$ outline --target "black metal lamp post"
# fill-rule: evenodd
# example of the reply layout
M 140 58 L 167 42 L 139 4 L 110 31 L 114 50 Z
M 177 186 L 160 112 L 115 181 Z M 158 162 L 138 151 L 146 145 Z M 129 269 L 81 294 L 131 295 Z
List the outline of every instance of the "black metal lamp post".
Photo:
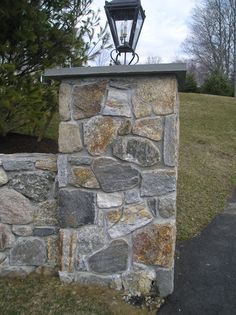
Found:
M 118 60 L 122 53 L 124 53 L 124 64 L 128 63 L 126 57 L 127 53 L 131 53 L 132 58 L 129 62 L 130 65 L 134 60 L 136 56 L 137 59 L 136 64 L 140 59 L 135 51 L 144 21 L 145 17 L 145 13 L 141 5 L 140 0 L 113 0 L 109 2 L 107 0 L 105 3 L 105 10 L 110 28 L 113 39 L 115 45 L 115 49 L 111 53 L 111 57 L 115 64 L 120 64 L 119 60 Z M 113 56 L 115 51 L 117 54 L 115 58 Z

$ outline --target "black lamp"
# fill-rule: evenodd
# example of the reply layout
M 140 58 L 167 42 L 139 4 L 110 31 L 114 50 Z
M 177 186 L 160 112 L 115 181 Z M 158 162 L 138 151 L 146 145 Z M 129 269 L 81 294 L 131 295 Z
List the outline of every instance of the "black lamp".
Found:
M 144 21 L 145 17 L 145 13 L 141 5 L 140 0 L 113 0 L 109 2 L 107 0 L 105 3 L 105 10 L 110 28 L 113 39 L 115 45 L 115 49 L 111 53 L 111 57 L 115 64 L 121 64 L 118 60 L 122 53 L 124 53 L 124 64 L 126 64 L 126 53 L 132 53 L 132 58 L 129 63 L 130 65 L 136 57 L 137 59 L 136 63 L 138 62 L 139 58 L 135 51 Z M 113 54 L 115 52 L 117 53 L 116 58 L 113 58 Z

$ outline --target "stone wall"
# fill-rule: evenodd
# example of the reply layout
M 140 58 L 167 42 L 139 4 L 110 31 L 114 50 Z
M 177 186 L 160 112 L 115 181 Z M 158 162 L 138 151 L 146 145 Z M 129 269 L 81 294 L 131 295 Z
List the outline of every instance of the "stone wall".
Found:
M 57 196 L 56 178 L 57 168 L 57 156 L 42 154 L 19 154 L 5 155 L 1 154 L 0 157 L 0 276 L 24 276 L 34 271 L 44 274 L 53 273 L 58 269 L 58 261 L 59 257 L 58 246 Z
M 60 247 L 60 279 L 67 282 L 93 283 L 126 290 L 133 295 L 149 295 L 154 291 L 165 297 L 173 291 L 173 273 L 174 263 L 177 165 L 178 139 L 178 109 L 177 80 L 175 75 L 153 75 L 151 76 L 107 77 L 71 79 L 62 80 L 60 91 L 60 108 L 59 147 L 60 153 L 58 157 L 59 208 L 58 212 Z

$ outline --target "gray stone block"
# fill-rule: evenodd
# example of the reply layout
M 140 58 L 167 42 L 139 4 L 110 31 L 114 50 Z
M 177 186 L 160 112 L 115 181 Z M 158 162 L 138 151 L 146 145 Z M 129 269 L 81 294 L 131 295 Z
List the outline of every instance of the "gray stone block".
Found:
M 77 240 L 77 250 L 78 256 L 91 254 L 96 251 L 102 248 L 105 244 L 105 236 L 102 227 L 98 227 L 94 225 L 90 226 L 85 226 L 78 229 Z
M 165 118 L 164 143 L 164 161 L 165 165 L 170 166 L 176 166 L 177 162 L 177 139 L 176 120 L 176 115 L 170 115 Z
M 63 155 L 59 154 L 58 157 L 57 163 L 58 173 L 58 184 L 59 188 L 64 187 L 66 187 L 68 183 L 68 157 L 67 155 Z
M 20 160 L 21 159 L 14 159 L 14 158 L 12 159 L 4 160 L 3 163 L 3 168 L 7 171 L 19 171 L 17 170 L 26 171 L 33 170 L 35 169 L 34 164 L 35 163 L 29 160 L 24 159 Z
M 87 192 L 77 189 L 61 189 L 59 192 L 59 211 L 58 216 L 60 227 L 67 228 L 72 227 L 70 228 L 75 228 L 87 224 L 93 224 L 95 217 L 95 194 L 92 192 Z
M 5 185 L 8 181 L 8 177 L 6 172 L 1 168 L 0 169 L 0 186 L 1 186 Z
M 15 242 L 15 236 L 12 234 L 10 226 L 0 223 L 0 251 L 4 251 L 5 249 L 13 247 L 13 246 Z
M 31 225 L 13 225 L 12 228 L 13 233 L 18 236 L 31 236 L 33 233 L 33 229 Z
M 35 267 L 28 267 L 18 266 L 20 267 L 12 266 L 6 266 L 1 268 L 0 269 L 0 277 L 15 278 L 24 278 L 28 276 L 31 273 L 35 271 Z
M 58 228 L 52 227 L 35 227 L 33 230 L 33 234 L 34 236 L 43 237 L 55 234 L 57 234 L 58 230 Z
M 157 268 L 156 271 L 157 286 L 158 286 L 159 293 L 161 297 L 165 297 L 173 293 L 174 287 L 174 269 L 171 269 Z
M 140 194 L 140 190 L 137 188 L 133 188 L 135 189 L 127 190 L 125 193 L 125 202 L 128 204 L 137 203 L 141 201 Z
M 95 285 L 107 287 L 120 290 L 122 289 L 122 284 L 121 279 L 119 275 L 105 276 L 97 275 L 86 272 L 78 272 L 75 274 L 75 278 L 74 281 L 81 284 L 86 285 Z

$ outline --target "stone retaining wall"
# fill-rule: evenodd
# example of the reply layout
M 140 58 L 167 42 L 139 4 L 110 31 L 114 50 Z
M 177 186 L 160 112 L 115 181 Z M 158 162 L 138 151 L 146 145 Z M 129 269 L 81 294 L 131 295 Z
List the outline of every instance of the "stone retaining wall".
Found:
M 57 163 L 57 156 L 44 154 L 12 154 L 10 155 L 0 155 L 0 276 L 23 276 L 33 271 L 46 274 L 55 272 L 58 268 L 58 231 L 57 208 L 57 187 L 56 183 Z
M 67 282 L 93 283 L 127 290 L 133 295 L 148 295 L 154 290 L 165 296 L 173 291 L 173 276 L 175 237 L 176 191 L 178 138 L 178 108 L 177 81 L 174 75 L 148 77 L 110 78 L 83 78 L 76 80 L 63 80 L 60 89 L 60 106 L 59 149 L 61 153 L 58 158 L 59 206 L 59 215 L 61 254 L 60 279 Z

